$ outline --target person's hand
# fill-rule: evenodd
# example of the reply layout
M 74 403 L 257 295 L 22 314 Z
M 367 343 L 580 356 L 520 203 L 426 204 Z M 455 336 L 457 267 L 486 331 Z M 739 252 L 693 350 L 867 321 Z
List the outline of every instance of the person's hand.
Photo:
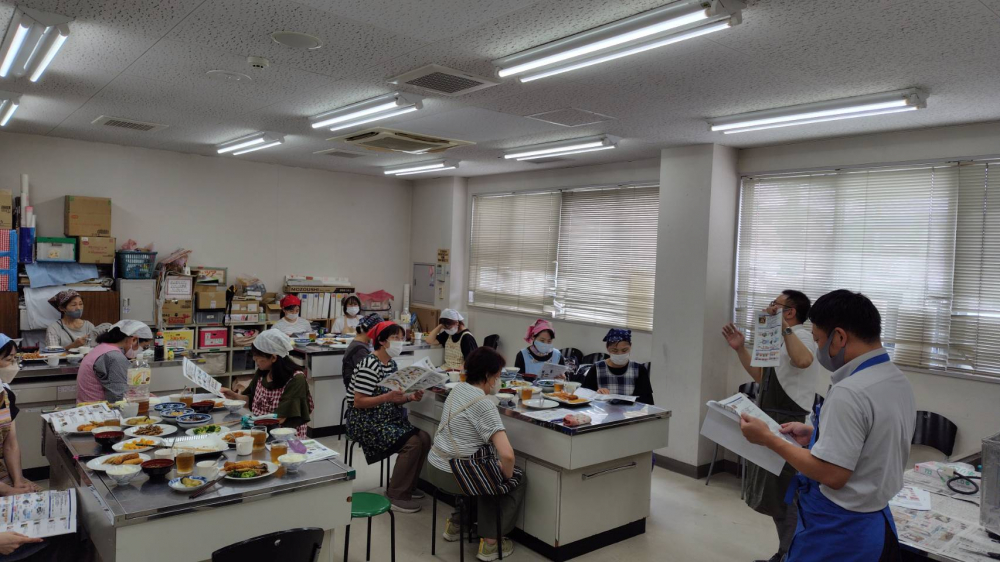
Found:
M 234 400 L 241 400 L 242 398 L 240 394 L 228 388 L 222 387 L 220 391 L 227 399 Z
M 29 493 L 33 493 L 41 491 L 41 488 L 34 483 L 28 480 L 21 479 L 13 481 L 13 488 L 17 494 Z
M 722 333 L 728 344 L 733 350 L 738 350 L 744 346 L 745 342 L 745 337 L 743 333 L 739 331 L 733 323 L 730 323 L 722 328 Z
M 423 398 L 424 392 L 423 390 L 419 390 L 409 395 L 409 400 L 412 401 L 419 401 Z
M 87 345 L 87 338 L 83 337 L 81 337 L 76 339 L 72 342 L 71 347 L 75 348 L 82 347 Z
M 740 426 L 744 437 L 751 443 L 765 446 L 774 436 L 766 423 L 761 419 L 752 417 L 744 413 L 741 417 Z
M 32 538 L 16 532 L 2 532 L 0 535 L 0 554 L 7 555 L 11 554 L 21 546 L 25 544 L 43 542 L 41 538 Z
M 781 434 L 789 435 L 801 446 L 806 448 L 809 444 L 813 431 L 813 427 L 809 425 L 799 422 L 790 422 L 781 425 Z
M 605 388 L 601 388 L 597 390 L 598 395 L 599 394 L 607 395 L 611 394 L 609 389 Z
M 396 404 L 403 404 L 408 401 L 407 397 L 408 396 L 401 391 L 397 390 L 392 390 L 385 394 L 387 401 Z

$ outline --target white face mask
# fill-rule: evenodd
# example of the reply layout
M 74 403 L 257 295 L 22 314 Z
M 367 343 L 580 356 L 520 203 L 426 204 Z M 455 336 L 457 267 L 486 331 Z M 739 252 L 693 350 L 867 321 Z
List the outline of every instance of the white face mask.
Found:
M 285 319 L 290 322 L 294 322 L 298 319 L 299 315 L 296 313 L 285 313 Z
M 499 391 L 500 387 L 500 379 L 498 376 L 497 378 L 491 386 L 488 394 L 491 395 L 497 395 Z
M 0 379 L 4 383 L 9 384 L 15 377 L 18 373 L 20 369 L 19 365 L 15 362 L 10 365 L 0 368 Z
M 360 312 L 360 308 L 356 306 L 350 306 L 345 309 L 346 313 L 352 316 L 356 315 Z
M 624 366 L 628 364 L 630 359 L 630 351 L 622 354 L 611 354 L 610 359 L 612 363 L 618 366 Z
M 388 354 L 390 358 L 394 358 L 398 356 L 402 353 L 403 349 L 404 341 L 388 341 L 389 345 L 386 349 L 386 353 Z
M 458 333 L 458 328 L 456 327 L 452 327 L 454 328 L 449 328 L 444 330 L 446 334 L 450 335 L 454 335 Z

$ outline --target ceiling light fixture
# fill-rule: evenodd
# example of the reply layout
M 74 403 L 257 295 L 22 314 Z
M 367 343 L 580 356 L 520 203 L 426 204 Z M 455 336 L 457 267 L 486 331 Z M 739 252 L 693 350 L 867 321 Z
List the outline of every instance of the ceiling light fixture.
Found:
M 438 172 L 448 170 L 456 169 L 460 165 L 457 160 L 441 160 L 427 161 L 390 167 L 384 168 L 384 174 L 389 175 L 401 176 L 414 174 Z
M 721 131 L 728 134 L 846 119 L 910 111 L 926 108 L 927 94 L 915 88 L 889 92 L 759 111 L 707 120 L 711 131 Z
M 290 31 L 278 31 L 271 34 L 272 40 L 281 45 L 298 50 L 315 50 L 322 47 L 322 41 L 317 37 L 305 33 Z
M 6 126 L 19 106 L 20 102 L 20 94 L 8 92 L 0 91 L 0 127 Z
M 536 145 L 515 149 L 505 154 L 504 159 L 527 160 L 531 159 L 552 157 L 617 148 L 617 138 L 604 135 L 600 136 L 582 138 Z
M 624 57 L 728 28 L 741 22 L 741 11 L 746 5 L 740 0 L 683 0 L 653 10 L 614 22 L 506 57 L 493 61 L 499 67 L 498 76 L 505 77 L 537 71 L 519 78 L 523 83 Z
M 265 132 L 260 132 L 237 139 L 216 145 L 218 154 L 232 153 L 232 155 L 239 155 L 279 145 L 284 142 L 284 135 Z
M 28 75 L 31 82 L 37 82 L 48 67 L 65 42 L 70 33 L 69 23 L 74 19 L 60 15 L 27 8 L 16 8 L 0 51 L 0 78 L 5 78 L 10 75 L 17 77 Z
M 319 128 L 334 125 L 330 130 L 334 131 L 388 118 L 418 110 L 422 108 L 422 98 L 395 92 L 353 104 L 312 117 L 310 121 L 313 128 Z

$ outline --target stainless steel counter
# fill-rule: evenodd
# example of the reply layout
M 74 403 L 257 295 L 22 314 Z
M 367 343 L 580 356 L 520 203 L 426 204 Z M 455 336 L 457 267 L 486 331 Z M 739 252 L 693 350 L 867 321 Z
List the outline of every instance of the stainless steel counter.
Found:
M 325 345 L 314 344 L 296 345 L 291 353 L 305 356 L 344 355 L 348 345 L 337 345 L 333 346 Z M 418 342 L 416 343 L 403 345 L 403 354 L 412 353 L 418 351 L 436 349 L 444 349 L 440 346 L 433 346 L 429 345 L 424 342 Z
M 25 362 L 17 376 L 17 381 L 45 377 L 71 376 L 75 377 L 78 372 L 80 362 L 70 364 L 64 360 L 56 367 L 51 367 L 43 362 Z M 150 361 L 150 368 L 181 366 L 181 359 L 169 361 Z

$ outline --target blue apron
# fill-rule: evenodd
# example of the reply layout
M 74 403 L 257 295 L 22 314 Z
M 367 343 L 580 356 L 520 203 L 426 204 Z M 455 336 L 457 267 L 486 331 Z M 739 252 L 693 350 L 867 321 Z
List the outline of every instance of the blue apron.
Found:
M 880 559 L 885 543 L 885 521 L 889 523 L 894 535 L 897 533 L 889 506 L 879 511 L 869 513 L 853 512 L 839 506 L 822 494 L 819 483 L 799 473 L 792 482 L 786 495 L 786 502 L 790 503 L 798 491 L 798 519 L 796 531 L 785 562 L 876 562 Z M 851 373 L 852 375 L 866 368 L 889 361 L 889 355 L 885 353 L 867 360 Z M 814 406 L 815 426 L 809 445 L 810 450 L 818 439 L 821 404 Z
M 540 373 L 542 366 L 548 363 L 558 364 L 561 358 L 561 353 L 558 349 L 554 349 L 551 353 L 551 357 L 545 360 L 540 361 L 536 359 L 529 350 L 531 348 L 527 347 L 521 350 L 521 354 L 524 360 L 525 369 L 523 373 L 538 376 Z

